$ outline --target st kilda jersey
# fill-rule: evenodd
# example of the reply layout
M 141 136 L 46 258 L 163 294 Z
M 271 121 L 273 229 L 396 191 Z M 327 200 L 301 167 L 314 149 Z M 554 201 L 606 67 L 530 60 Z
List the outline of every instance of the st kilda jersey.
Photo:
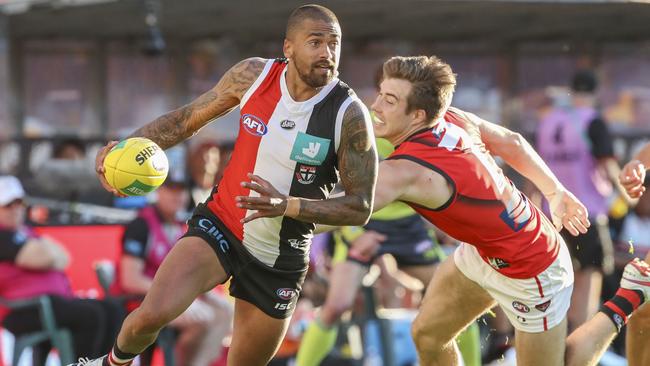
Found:
M 254 212 L 236 207 L 235 196 L 258 196 L 257 192 L 241 187 L 240 182 L 248 180 L 247 173 L 253 173 L 267 180 L 282 194 L 311 199 L 326 199 L 338 181 L 337 159 L 343 116 L 347 108 L 357 97 L 347 85 L 335 78 L 316 95 L 307 101 L 299 102 L 294 101 L 288 91 L 285 78 L 288 63 L 283 59 L 267 60 L 263 71 L 241 100 L 241 112 L 239 132 L 231 159 L 217 188 L 207 203 L 208 207 L 243 244 L 252 255 L 269 266 L 281 269 L 304 269 L 308 263 L 308 252 L 315 224 L 303 222 L 287 217 L 261 218 L 242 225 L 240 220 Z
M 453 189 L 452 198 L 441 207 L 433 209 L 409 202 L 416 211 L 436 226 L 456 239 L 475 246 L 483 259 L 503 275 L 513 278 L 530 278 L 539 274 L 555 260 L 562 240 L 547 217 L 521 193 L 503 173 L 475 134 L 459 115 L 451 110 L 433 128 L 417 132 L 396 148 L 388 159 L 406 159 L 438 172 L 445 178 Z

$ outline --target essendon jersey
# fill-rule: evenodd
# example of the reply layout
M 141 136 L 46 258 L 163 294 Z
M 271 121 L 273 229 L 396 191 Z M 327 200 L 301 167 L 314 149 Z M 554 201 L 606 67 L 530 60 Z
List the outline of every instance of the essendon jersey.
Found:
M 248 180 L 247 173 L 253 173 L 267 180 L 282 194 L 313 199 L 326 199 L 338 180 L 337 155 L 344 112 L 357 97 L 348 86 L 335 78 L 310 99 L 302 102 L 294 101 L 288 91 L 285 78 L 287 67 L 286 59 L 268 60 L 261 74 L 243 97 L 240 104 L 241 113 L 239 132 L 231 159 L 215 192 L 207 203 L 208 208 L 219 217 L 233 234 L 241 240 L 250 253 L 267 265 L 281 269 L 303 269 L 309 260 L 307 255 L 313 234 L 314 224 L 303 222 L 287 217 L 261 218 L 242 225 L 240 220 L 254 212 L 236 207 L 235 196 L 258 196 L 257 192 L 244 189 L 239 183 Z
M 551 223 L 505 176 L 477 138 L 472 138 L 461 116 L 450 111 L 434 128 L 415 133 L 399 146 L 389 159 L 407 159 L 444 176 L 453 190 L 452 197 L 442 207 L 431 209 L 413 203 L 409 203 L 415 210 L 436 226 L 458 240 L 474 245 L 484 260 L 503 275 L 513 278 L 530 278 L 540 273 L 553 262 L 558 253 L 561 239 Z

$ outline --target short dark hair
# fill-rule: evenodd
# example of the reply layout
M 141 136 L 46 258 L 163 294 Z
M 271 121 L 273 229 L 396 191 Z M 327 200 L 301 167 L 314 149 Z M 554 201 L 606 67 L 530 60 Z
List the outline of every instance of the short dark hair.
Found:
M 287 24 L 285 37 L 289 38 L 291 33 L 306 19 L 319 20 L 338 24 L 338 20 L 335 14 L 329 9 L 323 6 L 314 4 L 308 4 L 299 7 L 292 11 L 289 17 Z
M 456 81 L 456 76 L 452 71 L 451 67 L 436 56 L 417 56 L 405 57 L 397 56 L 391 58 L 384 63 L 383 70 L 383 77 L 402 79 L 411 82 L 413 88 L 407 98 L 407 113 L 417 109 L 421 109 L 425 111 L 428 120 L 433 120 L 439 118 L 445 112 L 442 108 L 447 108 L 450 104 L 455 89 Z
M 578 70 L 573 77 L 571 85 L 571 89 L 576 92 L 580 92 L 591 93 L 595 92 L 598 85 L 597 79 L 595 73 L 590 70 Z

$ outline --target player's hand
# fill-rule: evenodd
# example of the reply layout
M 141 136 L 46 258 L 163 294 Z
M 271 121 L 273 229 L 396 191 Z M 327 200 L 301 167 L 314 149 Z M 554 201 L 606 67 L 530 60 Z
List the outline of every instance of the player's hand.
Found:
M 276 190 L 271 183 L 254 174 L 248 173 L 248 177 L 251 181 L 242 181 L 241 186 L 249 189 L 258 193 L 260 197 L 244 196 L 236 196 L 237 207 L 249 210 L 256 210 L 256 212 L 242 219 L 241 222 L 246 223 L 261 217 L 272 217 L 283 216 L 286 210 L 287 204 L 287 197 Z
M 105 177 L 104 160 L 108 153 L 114 146 L 118 144 L 118 141 L 110 141 L 107 145 L 102 148 L 97 152 L 95 164 L 95 170 L 99 180 L 104 189 L 119 197 L 126 197 L 126 195 L 120 193 L 114 188 L 109 185 Z
M 630 198 L 638 198 L 645 192 L 645 188 L 643 185 L 646 173 L 646 167 L 638 160 L 632 160 L 624 166 L 619 176 L 619 182 L 625 189 Z
M 588 212 L 585 206 L 570 192 L 566 190 L 560 189 L 546 197 L 549 202 L 552 219 L 554 225 L 558 231 L 564 227 L 574 236 L 586 233 L 590 223 L 588 219 Z
M 381 243 L 387 239 L 386 235 L 370 230 L 362 234 L 352 242 L 349 251 L 349 256 L 365 262 L 370 260 L 378 251 L 380 248 Z

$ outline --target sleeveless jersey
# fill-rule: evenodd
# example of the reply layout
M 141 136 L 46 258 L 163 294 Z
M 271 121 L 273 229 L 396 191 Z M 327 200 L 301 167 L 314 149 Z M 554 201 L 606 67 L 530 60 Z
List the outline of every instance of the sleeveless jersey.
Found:
M 308 252 L 315 225 L 286 217 L 262 218 L 241 225 L 240 220 L 254 212 L 236 207 L 235 196 L 258 196 L 257 192 L 244 189 L 239 183 L 248 180 L 247 173 L 253 173 L 267 180 L 282 194 L 311 199 L 327 199 L 338 179 L 337 155 L 344 112 L 357 97 L 347 85 L 335 78 L 310 99 L 302 102 L 294 101 L 288 91 L 285 78 L 288 62 L 283 59 L 267 60 L 261 74 L 245 94 L 240 103 L 241 114 L 239 132 L 231 159 L 217 188 L 207 202 L 207 206 L 243 244 L 250 253 L 265 264 L 275 268 L 289 270 L 306 268 L 308 261 Z
M 590 124 L 597 116 L 597 112 L 592 108 L 557 108 L 541 121 L 537 134 L 537 149 L 540 155 L 565 187 L 584 203 L 590 215 L 594 217 L 601 214 L 607 214 L 608 209 L 607 198 L 612 192 L 612 187 L 604 172 L 599 169 L 596 160 L 591 152 L 591 142 L 588 136 L 588 131 Z
M 453 189 L 452 197 L 441 207 L 434 209 L 408 202 L 413 208 L 430 222 L 456 239 L 475 246 L 483 259 L 500 273 L 511 278 L 530 278 L 540 273 L 554 261 L 558 254 L 561 239 L 551 223 L 505 176 L 479 140 L 470 136 L 477 132 L 458 115 L 450 111 L 433 128 L 417 132 L 397 147 L 388 159 L 407 159 L 442 175 Z

